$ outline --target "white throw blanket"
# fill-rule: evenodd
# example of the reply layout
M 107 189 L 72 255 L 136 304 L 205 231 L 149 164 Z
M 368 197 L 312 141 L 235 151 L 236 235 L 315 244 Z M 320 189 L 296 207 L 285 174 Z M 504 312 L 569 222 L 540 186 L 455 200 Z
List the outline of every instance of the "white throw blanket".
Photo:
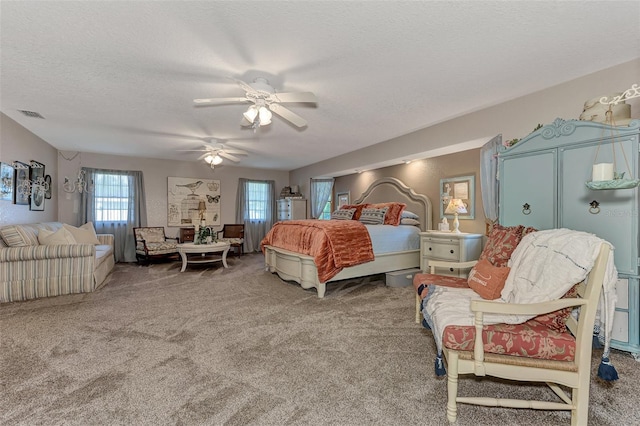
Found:
M 564 229 L 555 229 L 531 233 L 525 236 L 514 251 L 509 262 L 511 269 L 498 302 L 511 303 L 536 303 L 559 299 L 575 284 L 584 280 L 593 266 L 599 253 L 600 245 L 607 242 L 592 234 Z M 470 301 L 482 298 L 471 289 L 461 289 L 430 285 L 428 299 L 424 305 L 423 314 L 433 332 L 439 355 L 442 350 L 442 340 L 444 329 L 449 325 L 470 326 L 474 324 L 474 316 L 470 309 Z M 600 318 L 602 327 L 605 331 L 605 355 L 608 353 L 616 299 L 615 286 L 617 274 L 612 254 L 607 263 L 600 306 L 602 311 Z M 527 321 L 536 315 L 484 314 L 484 324 L 494 324 L 498 323 L 517 324 Z

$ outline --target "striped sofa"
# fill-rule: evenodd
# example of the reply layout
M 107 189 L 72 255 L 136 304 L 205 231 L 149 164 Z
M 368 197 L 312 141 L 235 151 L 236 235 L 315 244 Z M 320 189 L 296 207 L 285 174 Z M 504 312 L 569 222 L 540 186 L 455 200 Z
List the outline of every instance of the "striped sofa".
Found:
M 92 292 L 101 286 L 115 265 L 113 246 L 115 236 L 108 234 L 97 234 L 99 244 L 38 245 L 38 233 L 42 228 L 57 232 L 63 225 L 60 221 L 19 225 L 9 225 L 0 227 L 0 303 L 17 301 L 75 293 Z

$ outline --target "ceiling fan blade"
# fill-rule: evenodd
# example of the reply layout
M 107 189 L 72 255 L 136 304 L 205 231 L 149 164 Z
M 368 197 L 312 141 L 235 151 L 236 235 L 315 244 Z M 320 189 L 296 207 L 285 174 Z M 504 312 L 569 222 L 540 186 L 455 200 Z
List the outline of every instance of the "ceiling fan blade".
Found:
M 279 102 L 287 103 L 289 102 L 308 103 L 317 103 L 317 99 L 314 93 L 310 92 L 291 92 L 287 93 L 274 93 L 271 97 Z
M 246 151 L 234 148 L 225 147 L 223 150 L 226 153 L 231 154 L 244 155 L 248 155 L 248 151 L 247 153 Z
M 233 103 L 244 103 L 251 102 L 245 97 L 231 97 L 227 98 L 218 98 L 198 99 L 194 99 L 193 103 L 197 106 L 204 106 L 217 105 Z
M 241 159 L 223 151 L 222 151 L 217 154 L 221 156 L 235 162 L 239 162 Z
M 307 125 L 307 121 L 301 117 L 290 110 L 278 104 L 274 103 L 269 105 L 270 110 L 281 117 L 298 127 L 304 127 Z

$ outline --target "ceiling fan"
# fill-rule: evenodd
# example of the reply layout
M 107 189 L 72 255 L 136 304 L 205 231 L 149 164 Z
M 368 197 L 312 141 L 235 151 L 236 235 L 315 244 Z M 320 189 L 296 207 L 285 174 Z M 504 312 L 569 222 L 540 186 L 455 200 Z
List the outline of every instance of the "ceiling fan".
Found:
M 242 161 L 237 155 L 248 155 L 248 152 L 243 150 L 227 146 L 219 140 L 214 138 L 205 139 L 206 143 L 199 149 L 183 150 L 180 151 L 195 152 L 202 152 L 203 154 L 198 157 L 198 160 L 203 160 L 210 165 L 212 169 L 223 162 L 223 158 L 235 162 Z
M 272 112 L 276 114 L 300 128 L 307 126 L 307 121 L 289 109 L 281 105 L 283 103 L 317 103 L 317 97 L 311 92 L 291 92 L 277 93 L 265 78 L 256 78 L 253 83 L 249 84 L 243 81 L 235 79 L 233 80 L 246 92 L 244 97 L 213 98 L 205 99 L 194 99 L 194 104 L 198 106 L 208 106 L 235 103 L 249 103 L 253 104 L 249 108 L 243 115 L 242 125 L 256 128 L 262 125 L 267 125 L 271 123 Z

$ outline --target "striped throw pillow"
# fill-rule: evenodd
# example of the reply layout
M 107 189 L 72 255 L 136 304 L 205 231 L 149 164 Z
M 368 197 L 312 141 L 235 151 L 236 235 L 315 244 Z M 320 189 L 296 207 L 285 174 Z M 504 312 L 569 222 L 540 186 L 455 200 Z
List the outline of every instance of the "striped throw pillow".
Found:
M 359 219 L 359 221 L 365 224 L 375 225 L 378 224 L 383 224 L 384 222 L 385 215 L 389 207 L 385 207 L 380 209 L 371 208 L 367 208 L 363 209 Z
M 351 220 L 353 217 L 356 211 L 355 207 L 351 209 L 339 209 L 331 213 L 331 219 L 336 220 Z
M 19 247 L 24 246 L 39 245 L 36 232 L 19 225 L 11 225 L 0 228 L 0 234 L 8 247 Z

